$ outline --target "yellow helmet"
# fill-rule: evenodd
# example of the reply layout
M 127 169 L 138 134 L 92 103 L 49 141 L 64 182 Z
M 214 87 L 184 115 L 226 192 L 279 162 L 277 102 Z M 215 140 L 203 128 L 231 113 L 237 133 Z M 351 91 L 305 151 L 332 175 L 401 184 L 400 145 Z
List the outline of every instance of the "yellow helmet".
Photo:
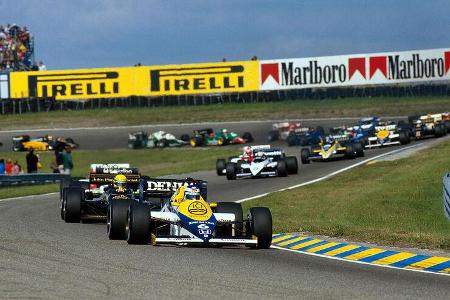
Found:
M 122 174 L 119 174 L 115 176 L 113 181 L 114 185 L 114 188 L 119 190 L 124 191 L 126 187 L 126 184 L 127 180 L 126 176 Z

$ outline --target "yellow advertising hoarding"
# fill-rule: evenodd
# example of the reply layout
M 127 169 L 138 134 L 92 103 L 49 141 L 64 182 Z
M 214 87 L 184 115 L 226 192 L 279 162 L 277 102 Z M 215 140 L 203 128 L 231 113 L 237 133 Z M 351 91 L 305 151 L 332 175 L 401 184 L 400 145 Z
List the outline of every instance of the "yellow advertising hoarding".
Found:
M 259 67 L 256 61 L 248 62 L 234 62 L 163 66 L 116 68 L 70 70 L 56 71 L 12 72 L 10 77 L 11 89 L 11 98 L 50 97 L 60 100 L 106 98 L 136 96 L 161 96 L 199 94 L 242 92 L 247 91 L 255 91 L 259 89 Z

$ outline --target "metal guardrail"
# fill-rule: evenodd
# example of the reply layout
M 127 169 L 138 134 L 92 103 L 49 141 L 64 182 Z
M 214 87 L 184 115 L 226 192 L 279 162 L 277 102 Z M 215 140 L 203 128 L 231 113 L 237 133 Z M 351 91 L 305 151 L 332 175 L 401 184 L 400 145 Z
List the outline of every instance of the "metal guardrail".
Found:
M 444 212 L 447 218 L 450 219 L 450 173 L 449 173 L 445 175 L 443 179 L 443 206 Z
M 70 175 L 60 174 L 48 173 L 50 174 L 26 174 L 10 176 L 11 175 L 0 175 L 0 187 L 11 186 L 33 185 L 38 184 L 60 183 L 63 182 L 70 181 Z

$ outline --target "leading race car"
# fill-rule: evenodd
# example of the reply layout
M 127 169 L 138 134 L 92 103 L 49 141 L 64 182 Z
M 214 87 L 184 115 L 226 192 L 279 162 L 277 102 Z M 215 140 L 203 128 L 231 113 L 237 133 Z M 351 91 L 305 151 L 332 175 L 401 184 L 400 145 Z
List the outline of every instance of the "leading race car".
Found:
M 296 129 L 301 127 L 301 123 L 297 122 L 278 122 L 280 123 L 275 123 L 272 125 L 272 129 L 268 134 L 268 141 L 270 142 L 280 140 L 286 140 L 290 133 Z
M 402 145 L 410 143 L 410 138 L 409 134 L 405 131 L 400 130 L 397 126 L 395 122 L 379 122 L 374 131 L 373 136 L 369 136 L 367 140 L 368 142 L 365 147 L 368 148 L 380 147 L 392 145 Z
M 427 114 L 429 115 L 424 115 L 416 117 L 409 117 L 410 122 L 414 129 L 416 139 L 421 139 L 429 137 L 441 137 L 447 135 L 447 130 L 445 122 L 443 119 L 443 114 Z
M 219 146 L 231 144 L 240 144 L 249 143 L 253 142 L 253 138 L 250 132 L 245 132 L 240 138 L 235 132 L 230 132 L 226 129 L 221 129 L 215 130 L 211 128 L 205 128 L 207 129 L 194 130 L 194 134 L 191 138 L 190 143 L 193 147 L 202 146 Z
M 242 208 L 239 203 L 225 202 L 207 202 L 203 190 L 206 186 L 206 182 L 189 179 L 185 180 L 167 179 L 149 179 L 141 183 L 141 196 L 130 203 L 127 214 L 126 239 L 129 244 L 168 244 L 187 245 L 191 244 L 202 245 L 244 245 L 257 248 L 269 248 L 272 240 L 272 216 L 270 210 L 264 207 L 258 207 L 250 208 L 248 215 L 244 219 Z M 159 204 L 154 202 L 155 197 L 160 199 Z
M 27 151 L 31 149 L 38 151 L 58 150 L 62 151 L 65 147 L 69 147 L 73 149 L 77 148 L 80 146 L 71 138 L 54 137 L 50 135 L 46 135 L 41 137 L 31 138 L 27 135 L 23 135 L 19 136 L 13 136 L 13 146 L 12 150 L 16 152 L 21 151 Z
M 159 131 L 149 134 L 140 130 L 139 132 L 130 133 L 128 140 L 128 147 L 132 149 L 151 148 L 177 147 L 189 144 L 189 135 L 184 134 L 178 139 L 173 134 L 163 131 Z
M 68 223 L 77 223 L 81 221 L 94 220 L 98 220 L 107 221 L 107 231 L 110 239 L 125 238 L 125 230 L 126 214 L 130 201 L 134 199 L 139 185 L 140 176 L 136 168 L 130 168 L 128 164 L 92 164 L 89 179 L 88 181 L 81 179 L 77 181 L 72 181 L 69 186 L 63 187 L 61 194 L 62 198 L 61 205 L 61 217 Z M 111 219 L 117 220 L 115 224 L 120 223 L 121 225 L 115 226 L 111 226 Z
M 301 160 L 303 164 L 308 164 L 312 161 L 317 160 L 326 161 L 337 158 L 344 158 L 351 159 L 364 156 L 364 150 L 363 146 L 361 142 L 353 142 L 351 138 L 347 133 L 342 135 L 330 135 L 323 139 L 321 139 L 320 143 L 309 148 L 303 148 L 301 151 Z
M 289 174 L 298 174 L 298 165 L 296 156 L 286 157 L 283 149 L 277 148 L 273 148 L 269 145 L 260 145 L 258 146 L 245 146 L 243 152 L 240 156 L 230 158 L 228 162 L 223 159 L 218 159 L 216 163 L 216 170 L 218 175 L 226 175 L 228 180 L 233 180 L 237 178 L 268 177 L 275 176 L 285 177 Z

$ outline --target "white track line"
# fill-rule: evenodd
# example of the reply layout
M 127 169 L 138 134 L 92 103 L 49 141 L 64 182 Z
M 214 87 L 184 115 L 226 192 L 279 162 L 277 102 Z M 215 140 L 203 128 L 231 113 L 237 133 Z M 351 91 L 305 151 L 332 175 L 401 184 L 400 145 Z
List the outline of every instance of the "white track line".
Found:
M 57 194 L 59 194 L 59 192 L 51 192 L 53 193 L 39 194 L 31 195 L 18 197 L 10 198 L 8 198 L 0 199 L 0 202 L 4 202 L 8 201 L 19 200 L 19 199 L 21 200 L 29 198 L 34 198 L 44 196 L 51 196 Z
M 385 156 L 404 151 L 408 149 L 414 148 L 422 145 L 424 143 L 420 143 L 405 147 L 401 149 L 397 149 L 383 154 L 378 155 L 373 157 L 354 164 L 330 173 L 325 176 L 316 179 L 292 186 L 274 191 L 269 192 L 246 198 L 235 201 L 236 203 L 240 203 L 251 200 L 263 197 L 269 195 L 269 194 L 288 190 L 308 185 L 325 180 L 334 176 L 341 173 L 369 162 Z
M 450 274 L 446 273 L 442 273 L 430 271 L 423 270 L 409 269 L 398 267 L 386 265 L 379 265 L 371 263 L 364 262 L 352 260 L 348 260 L 343 258 L 328 256 L 320 254 L 307 252 L 298 251 L 290 249 L 288 249 L 276 246 L 272 246 L 270 247 L 278 250 L 282 250 L 290 252 L 295 252 L 295 253 L 308 255 L 320 257 L 330 259 L 354 263 L 379 267 L 393 269 L 402 270 L 410 272 L 415 272 L 431 274 L 439 275 L 444 276 L 450 276 Z
M 29 129 L 7 130 L 0 130 L 0 133 L 32 132 L 45 131 L 62 131 L 85 130 L 106 130 L 125 129 L 129 129 L 147 127 L 169 127 L 167 126 L 176 127 L 191 126 L 195 125 L 202 126 L 209 124 L 211 125 L 228 124 L 250 124 L 271 123 L 291 121 L 309 122 L 310 121 L 328 121 L 351 120 L 358 120 L 361 118 L 355 117 L 344 117 L 342 118 L 322 118 L 300 119 L 267 120 L 234 121 L 209 122 L 187 123 L 179 123 L 157 124 L 147 124 L 137 125 L 117 126 L 95 127 L 81 127 L 59 128 L 45 128 Z M 388 117 L 380 117 L 385 118 L 401 119 L 408 118 L 405 116 L 392 116 Z

